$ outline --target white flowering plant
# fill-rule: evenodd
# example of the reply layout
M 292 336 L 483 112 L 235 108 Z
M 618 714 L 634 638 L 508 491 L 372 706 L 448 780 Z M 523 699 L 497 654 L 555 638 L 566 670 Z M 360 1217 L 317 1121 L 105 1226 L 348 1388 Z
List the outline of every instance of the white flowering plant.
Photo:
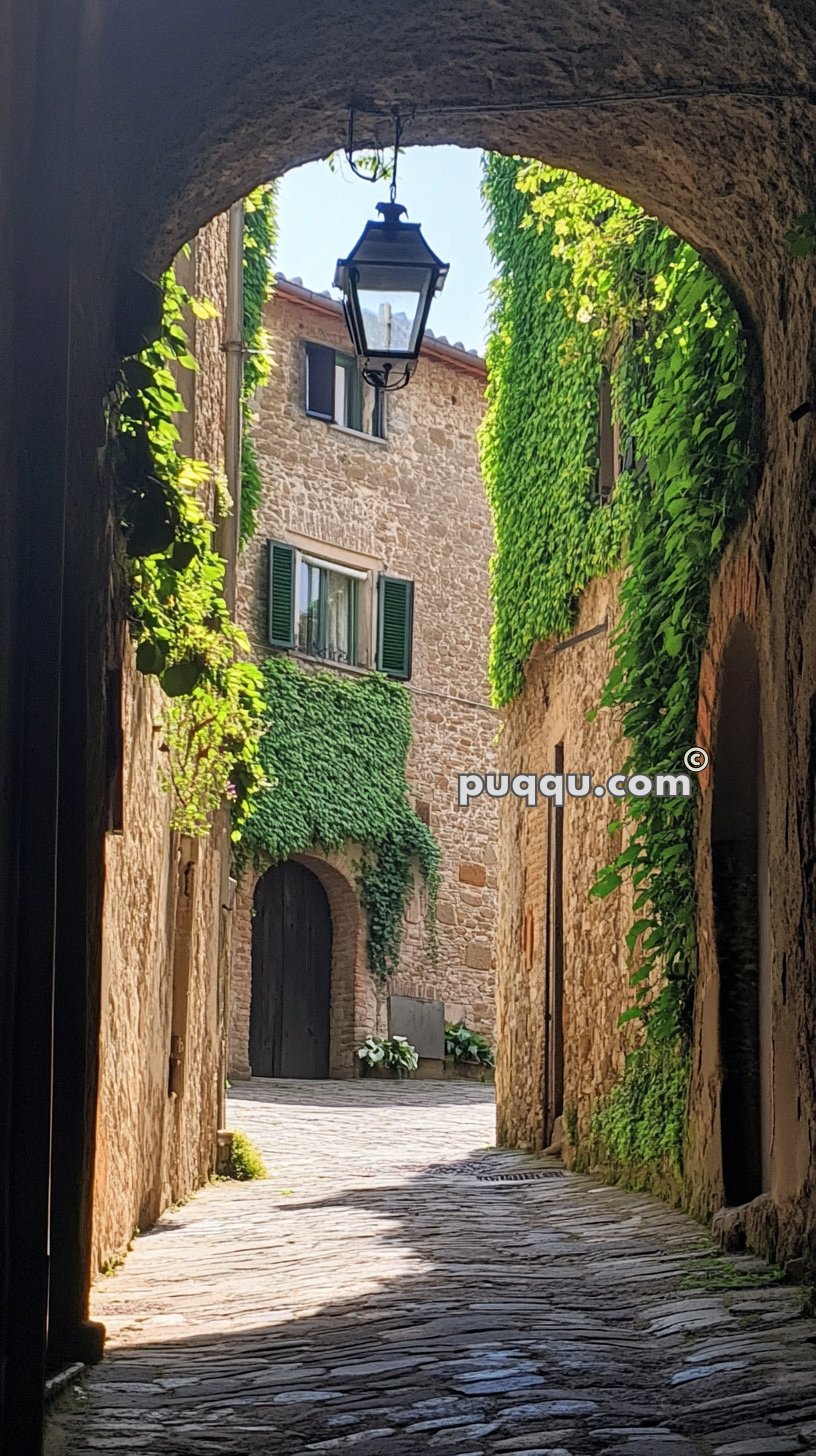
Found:
M 418 1053 L 405 1037 L 395 1035 L 389 1038 L 383 1038 L 370 1034 L 357 1050 L 357 1056 L 366 1068 L 372 1070 L 381 1067 L 385 1069 L 395 1070 L 400 1077 L 416 1070 L 418 1063 Z

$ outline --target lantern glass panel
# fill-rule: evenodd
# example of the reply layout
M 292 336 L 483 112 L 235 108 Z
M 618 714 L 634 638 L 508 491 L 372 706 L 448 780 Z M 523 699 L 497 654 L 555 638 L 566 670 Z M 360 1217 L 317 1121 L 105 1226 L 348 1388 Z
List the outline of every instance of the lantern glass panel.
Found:
M 374 355 L 394 352 L 401 353 L 412 353 L 416 350 L 418 332 L 422 318 L 425 288 L 396 290 L 368 288 L 360 286 L 358 290 L 359 309 L 368 353 Z

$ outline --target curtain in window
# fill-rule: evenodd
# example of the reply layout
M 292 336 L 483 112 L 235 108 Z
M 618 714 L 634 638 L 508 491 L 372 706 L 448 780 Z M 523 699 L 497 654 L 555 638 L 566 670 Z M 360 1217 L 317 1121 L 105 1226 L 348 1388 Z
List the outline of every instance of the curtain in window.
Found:
M 325 655 L 335 661 L 350 662 L 350 596 L 352 585 L 350 580 L 333 572 L 327 572 L 326 611 Z

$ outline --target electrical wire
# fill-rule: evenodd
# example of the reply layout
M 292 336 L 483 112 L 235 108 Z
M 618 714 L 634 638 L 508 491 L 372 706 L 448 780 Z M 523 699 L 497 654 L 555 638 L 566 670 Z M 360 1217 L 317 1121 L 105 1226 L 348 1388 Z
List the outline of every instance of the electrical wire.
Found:
M 775 87 L 717 83 L 711 86 L 655 88 L 640 91 L 595 93 L 565 97 L 543 97 L 533 101 L 498 102 L 478 101 L 383 104 L 370 101 L 353 101 L 349 113 L 384 118 L 409 117 L 413 120 L 423 117 L 463 114 L 489 115 L 538 113 L 544 111 L 593 108 L 602 106 L 662 102 L 678 102 L 722 98 L 770 101 L 796 100 L 811 104 L 816 103 L 816 88 L 804 86 Z

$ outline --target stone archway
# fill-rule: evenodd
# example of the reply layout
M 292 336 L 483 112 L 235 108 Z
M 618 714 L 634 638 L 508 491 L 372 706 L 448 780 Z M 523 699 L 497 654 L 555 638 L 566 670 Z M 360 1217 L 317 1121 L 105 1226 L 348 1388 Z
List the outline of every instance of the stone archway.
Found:
M 331 949 L 328 1077 L 344 1079 L 356 1075 L 354 1050 L 375 1019 L 376 991 L 366 963 L 363 917 L 355 885 L 352 865 L 354 850 L 327 855 L 297 854 L 290 861 L 305 868 L 317 880 L 326 899 L 331 921 Z M 262 878 L 255 872 L 244 872 L 236 894 L 230 993 L 230 1076 L 241 1081 L 256 1073 L 249 1053 L 253 980 L 252 953 L 254 901 Z
M 809 715 L 816 696 L 816 654 L 808 650 L 816 548 L 810 525 L 816 440 L 810 416 L 794 424 L 790 413 L 813 396 L 812 264 L 792 259 L 784 238 L 796 215 L 811 208 L 815 180 L 810 103 L 777 95 L 812 84 L 816 41 L 813 18 L 799 0 L 694 0 L 655 7 L 651 0 L 622 0 L 612 15 L 589 0 L 555 0 L 538 19 L 523 0 L 416 0 L 412 7 L 379 7 L 375 41 L 367 0 L 308 0 L 294 8 L 280 0 L 148 0 L 130 8 L 94 0 L 47 0 L 4 16 L 0 79 L 0 167 L 5 208 L 0 228 L 0 314 L 19 347 L 0 358 L 0 432 L 5 474 L 0 521 L 5 566 L 0 576 L 0 767 L 5 788 L 0 858 L 5 899 L 0 962 L 8 966 L 0 1059 L 0 1125 L 10 1129 L 0 1168 L 6 1262 L 2 1298 L 8 1430 L 0 1440 L 36 1449 L 47 1285 L 53 1003 L 57 964 L 57 1058 L 72 1069 L 73 1097 L 60 1108 L 60 1172 L 76 1189 L 61 1236 L 80 1251 L 64 1312 L 71 1341 L 83 1345 L 98 1008 L 106 629 L 110 560 L 107 507 L 92 468 L 102 429 L 100 402 L 119 354 L 134 346 L 149 307 L 138 271 L 156 272 L 201 224 L 259 181 L 341 145 L 352 98 L 386 112 L 396 102 L 412 117 L 407 143 L 454 142 L 534 155 L 565 164 L 633 197 L 687 237 L 725 278 L 757 338 L 756 420 L 764 470 L 754 518 L 742 538 L 758 556 L 771 638 L 768 738 L 780 746 L 771 789 L 790 805 L 791 842 L 770 845 L 785 881 L 774 938 L 787 967 L 790 1018 L 807 1026 L 816 994 L 816 918 L 809 911 L 808 869 L 816 855 L 816 819 L 810 809 Z M 803 1121 L 816 1114 L 813 1088 L 801 1087 Z M 29 1171 L 24 1190 L 13 1175 L 24 1159 Z M 629 97 L 598 107 L 589 98 Z
M 331 967 L 334 933 L 328 899 L 317 877 L 307 868 L 290 860 L 271 866 L 257 882 L 253 899 L 252 948 L 252 984 L 249 1054 L 253 1077 L 323 1079 L 329 1075 Z

